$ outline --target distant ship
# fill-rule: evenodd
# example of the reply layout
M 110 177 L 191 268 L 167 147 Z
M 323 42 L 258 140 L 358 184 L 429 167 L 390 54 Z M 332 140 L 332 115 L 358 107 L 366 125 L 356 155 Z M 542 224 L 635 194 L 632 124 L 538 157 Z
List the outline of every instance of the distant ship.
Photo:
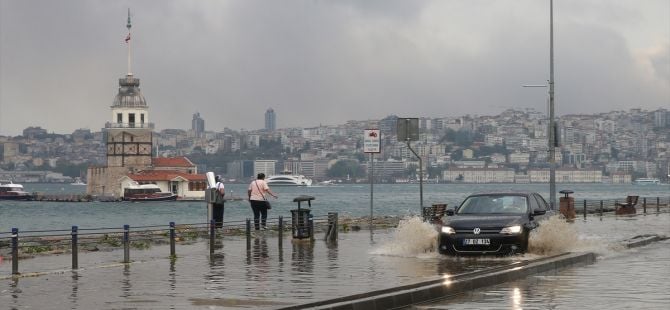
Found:
M 77 177 L 75 180 L 75 182 L 69 184 L 73 185 L 82 186 L 88 185 L 82 181 L 81 178 Z
M 267 178 L 266 181 L 268 185 L 285 186 L 311 186 L 312 180 L 302 175 L 296 175 L 291 173 L 291 171 L 282 171 L 281 175 L 274 175 Z
M 639 178 L 634 181 L 634 184 L 641 185 L 655 185 L 660 184 L 660 180 L 656 178 Z

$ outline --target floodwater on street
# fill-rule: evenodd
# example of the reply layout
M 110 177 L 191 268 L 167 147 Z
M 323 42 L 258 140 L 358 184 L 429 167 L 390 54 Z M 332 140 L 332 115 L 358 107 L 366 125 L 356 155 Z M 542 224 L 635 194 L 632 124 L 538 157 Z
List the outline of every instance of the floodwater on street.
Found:
M 601 307 L 603 296 L 618 294 L 617 287 L 607 283 L 598 283 L 596 274 L 618 272 L 617 281 L 635 284 L 636 291 L 627 293 L 652 292 L 658 288 L 667 291 L 668 265 L 668 242 L 658 242 L 639 249 L 626 249 L 621 242 L 637 235 L 652 234 L 670 236 L 670 213 L 620 217 L 608 216 L 601 218 L 594 216 L 570 224 L 558 221 L 544 225 L 531 242 L 531 253 L 506 258 L 455 258 L 440 256 L 430 249 L 434 242 L 435 232 L 431 227 L 414 218 L 403 221 L 397 229 L 340 233 L 337 244 L 326 243 L 321 232 L 313 243 L 293 243 L 286 234 L 281 243 L 273 231 L 252 237 L 248 251 L 245 237 L 225 236 L 211 257 L 208 244 L 202 241 L 188 245 L 177 244 L 177 259 L 173 262 L 168 258 L 169 246 L 154 246 L 147 250 L 131 250 L 130 256 L 133 264 L 119 264 L 123 257 L 123 250 L 80 253 L 79 258 L 80 271 L 70 271 L 70 256 L 66 254 L 37 257 L 20 261 L 20 270 L 24 275 L 39 274 L 11 279 L 11 261 L 0 262 L 0 303 L 12 309 L 57 308 L 86 309 L 125 309 L 188 308 L 219 309 L 270 308 L 303 303 L 418 282 L 446 274 L 452 275 L 539 257 L 562 251 L 591 251 L 599 254 L 599 260 L 593 267 L 568 269 L 549 282 L 565 281 L 564 289 L 570 291 L 572 286 L 594 286 L 589 290 L 576 291 L 581 300 L 571 302 L 547 296 L 559 306 L 563 304 L 586 308 Z M 543 290 L 539 289 L 524 299 L 524 308 L 543 308 L 546 304 Z M 616 263 L 602 271 L 597 267 L 631 255 L 639 257 L 639 262 L 619 267 Z M 461 305 L 466 308 L 487 296 L 461 300 Z M 652 306 L 664 302 L 663 297 L 650 295 Z M 644 255 L 665 257 L 665 261 L 646 260 Z M 647 275 L 651 282 L 647 284 L 637 275 Z M 491 307 L 500 309 L 500 305 L 490 301 Z M 517 286 L 523 296 L 526 286 Z M 508 289 L 502 289 L 498 294 L 510 294 Z M 660 246 L 666 252 L 655 253 Z

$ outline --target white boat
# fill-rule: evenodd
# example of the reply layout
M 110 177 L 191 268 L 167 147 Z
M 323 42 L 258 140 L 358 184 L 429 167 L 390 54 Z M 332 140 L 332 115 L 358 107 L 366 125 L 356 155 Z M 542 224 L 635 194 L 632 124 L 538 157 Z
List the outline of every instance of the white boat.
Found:
M 281 186 L 311 186 L 313 180 L 307 178 L 303 175 L 297 175 L 293 174 L 289 171 L 284 171 L 279 175 L 274 175 L 267 178 L 266 177 L 266 181 L 268 185 Z
M 76 177 L 75 182 L 69 184 L 73 185 L 82 186 L 88 185 L 82 181 L 81 178 L 77 178 Z
M 643 185 L 653 184 L 654 185 L 660 184 L 660 180 L 656 178 L 639 178 L 634 181 L 634 184 Z
M 15 184 L 10 181 L 0 181 L 0 200 L 29 200 L 33 198 L 31 194 L 27 192 L 25 192 L 23 186 L 20 184 Z

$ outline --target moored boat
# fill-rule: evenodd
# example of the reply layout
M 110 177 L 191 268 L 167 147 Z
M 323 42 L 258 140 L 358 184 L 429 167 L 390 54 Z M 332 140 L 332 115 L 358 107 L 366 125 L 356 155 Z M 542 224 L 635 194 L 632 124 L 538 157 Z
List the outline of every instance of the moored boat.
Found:
M 21 184 L 15 184 L 10 181 L 6 182 L 7 181 L 0 181 L 0 200 L 30 200 L 33 198 L 32 194 L 26 192 Z
M 129 187 L 125 188 L 124 191 L 123 200 L 136 202 L 143 201 L 173 201 L 177 199 L 177 195 L 170 192 L 164 192 L 155 184 L 134 184 Z

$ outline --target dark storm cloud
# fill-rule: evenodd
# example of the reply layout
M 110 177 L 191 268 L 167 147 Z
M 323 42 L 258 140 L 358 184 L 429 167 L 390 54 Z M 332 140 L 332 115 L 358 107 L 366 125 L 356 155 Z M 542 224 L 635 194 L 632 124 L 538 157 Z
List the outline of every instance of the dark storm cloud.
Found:
M 0 1 L 0 134 L 16 134 L 29 125 L 38 125 L 57 132 L 69 132 L 82 126 L 96 130 L 111 118 L 109 107 L 116 92 L 117 80 L 126 73 L 125 24 L 127 7 L 133 11 L 133 73 L 139 78 L 150 109 L 150 119 L 160 128 L 189 128 L 193 112 L 201 112 L 209 130 L 219 130 L 224 127 L 254 129 L 263 127 L 263 112 L 271 106 L 277 113 L 279 127 L 342 123 L 351 119 L 376 119 L 391 114 L 406 116 L 456 116 L 466 114 L 494 114 L 507 107 L 545 109 L 546 89 L 526 89 L 520 85 L 546 83 L 548 76 L 548 3 L 540 1 L 141 1 Z M 634 107 L 653 109 L 670 105 L 668 38 L 669 3 L 649 0 L 640 4 L 592 0 L 588 1 L 555 1 L 556 83 L 558 113 L 589 113 Z M 632 36 L 639 30 L 662 34 L 656 37 Z M 649 6 L 666 14 L 648 16 Z

